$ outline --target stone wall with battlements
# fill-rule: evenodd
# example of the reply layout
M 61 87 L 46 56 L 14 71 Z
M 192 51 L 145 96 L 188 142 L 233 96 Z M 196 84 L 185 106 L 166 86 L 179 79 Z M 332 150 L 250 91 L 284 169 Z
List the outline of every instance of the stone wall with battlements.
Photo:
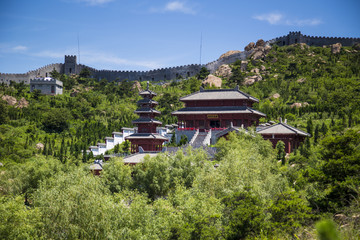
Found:
M 4 82 L 4 83 L 8 84 L 12 81 L 18 82 L 30 83 L 30 79 L 37 77 L 46 77 L 50 76 L 50 72 L 54 69 L 60 73 L 69 75 L 74 74 L 79 74 L 83 68 L 88 68 L 91 73 L 91 77 L 98 79 L 106 79 L 110 81 L 122 81 L 126 79 L 130 81 L 153 81 L 172 80 L 191 77 L 196 75 L 202 67 L 206 67 L 212 74 L 223 64 L 229 64 L 233 63 L 237 60 L 245 60 L 250 55 L 252 50 L 248 51 L 245 51 L 221 58 L 203 65 L 195 64 L 173 67 L 150 70 L 151 71 L 127 71 L 105 70 L 100 70 L 81 64 L 77 64 L 77 59 L 75 55 L 65 55 L 64 63 L 50 64 L 35 70 L 22 74 L 18 74 L 0 73 L 0 83 Z M 348 38 L 326 37 L 316 37 L 304 35 L 299 32 L 288 32 L 290 34 L 267 41 L 267 44 L 276 44 L 280 46 L 298 43 L 305 43 L 311 46 L 320 46 L 340 43 L 344 46 L 351 46 L 357 43 L 360 43 L 360 38 Z
M 310 46 L 318 46 L 329 45 L 337 43 L 341 43 L 343 47 L 344 46 L 352 46 L 357 43 L 360 43 L 360 38 L 354 38 L 332 37 L 326 37 L 312 36 L 304 35 L 299 31 L 295 32 L 289 32 L 289 34 L 284 36 L 280 37 L 267 41 L 267 43 L 274 44 L 276 44 L 280 46 L 289 45 L 299 43 L 304 43 Z

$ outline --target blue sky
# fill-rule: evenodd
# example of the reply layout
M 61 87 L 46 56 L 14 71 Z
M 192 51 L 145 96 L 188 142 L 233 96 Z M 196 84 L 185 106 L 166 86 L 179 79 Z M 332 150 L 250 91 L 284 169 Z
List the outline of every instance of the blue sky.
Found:
M 190 64 L 200 62 L 200 39 L 202 33 L 202 53 L 201 62 L 205 63 L 215 60 L 222 54 L 230 50 L 243 50 L 248 43 L 261 38 L 267 40 L 284 35 L 291 31 L 300 31 L 304 34 L 318 36 L 360 37 L 360 0 L 326 1 L 321 0 L 277 1 L 206 0 L 80 0 L 0 0 L 0 73 L 24 73 L 51 63 L 62 63 L 65 55 L 78 55 L 78 35 L 80 44 L 80 63 L 99 69 L 128 70 L 144 70 Z

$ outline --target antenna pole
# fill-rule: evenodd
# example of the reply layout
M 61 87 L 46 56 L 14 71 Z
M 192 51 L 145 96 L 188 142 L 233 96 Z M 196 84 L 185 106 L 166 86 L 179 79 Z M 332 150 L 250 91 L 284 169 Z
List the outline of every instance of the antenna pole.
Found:
M 79 44 L 80 46 L 79 41 L 79 31 L 78 33 L 77 39 L 78 41 L 78 56 L 79 60 L 78 62 L 80 65 L 80 49 Z
M 201 66 L 202 54 L 202 33 L 201 31 L 200 45 L 200 64 Z

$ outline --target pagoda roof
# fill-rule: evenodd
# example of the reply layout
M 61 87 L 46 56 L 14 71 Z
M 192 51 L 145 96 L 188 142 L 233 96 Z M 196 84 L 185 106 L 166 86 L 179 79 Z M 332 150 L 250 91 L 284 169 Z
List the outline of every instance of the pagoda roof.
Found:
M 151 113 L 160 114 L 162 113 L 156 110 L 151 108 L 146 108 L 147 107 L 143 108 L 140 108 L 133 112 L 136 113 Z
M 157 93 L 154 92 L 150 90 L 147 90 L 140 92 L 139 95 L 150 95 L 157 96 Z
M 310 134 L 291 126 L 285 123 L 280 123 L 267 127 L 263 128 L 257 131 L 260 134 L 292 134 L 304 136 L 310 136 Z
M 162 123 L 163 122 L 150 118 L 145 118 L 141 117 L 137 119 L 132 121 L 132 123 L 136 124 L 139 123 L 153 123 L 161 125 Z
M 174 115 L 195 114 L 227 114 L 246 113 L 250 113 L 259 115 L 264 117 L 267 115 L 263 113 L 246 106 L 220 106 L 218 107 L 186 107 L 173 112 L 171 113 Z
M 131 139 L 156 139 L 163 140 L 167 141 L 169 139 L 167 138 L 162 136 L 156 133 L 137 133 L 133 134 L 129 136 L 128 136 L 124 138 L 128 140 Z
M 206 90 L 200 87 L 200 91 L 191 94 L 184 97 L 180 98 L 180 101 L 205 100 L 240 100 L 247 99 L 255 102 L 259 102 L 258 98 L 253 97 L 250 95 L 241 91 L 240 91 L 238 86 L 237 86 L 233 89 L 216 89 Z
M 158 105 L 158 102 L 148 98 L 145 98 L 140 100 L 136 103 L 141 104 L 143 104 L 148 103 Z

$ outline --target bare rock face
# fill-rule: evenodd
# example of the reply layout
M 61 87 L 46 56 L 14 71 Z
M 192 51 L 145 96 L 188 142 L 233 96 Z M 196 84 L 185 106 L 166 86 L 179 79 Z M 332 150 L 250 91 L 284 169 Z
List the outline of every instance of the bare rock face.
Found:
M 21 109 L 24 108 L 28 107 L 29 105 L 29 103 L 24 97 L 19 100 L 21 101 L 19 101 L 17 106 L 16 107 Z
M 142 91 L 141 84 L 137 81 L 135 81 L 132 87 L 133 90 L 136 90 L 140 92 Z
M 72 89 L 72 92 L 70 94 L 71 97 L 75 97 L 81 92 L 77 89 Z
M 237 50 L 231 50 L 221 55 L 219 59 L 220 59 L 236 54 L 241 53 L 241 51 Z
M 40 142 L 36 144 L 36 149 L 41 150 L 45 149 L 44 148 L 44 144 Z
M 298 108 L 302 107 L 302 103 L 300 103 L 296 102 L 298 103 L 294 103 L 289 107 L 294 108 L 294 107 Z
M 330 45 L 331 49 L 331 51 L 333 54 L 337 54 L 340 53 L 340 52 L 342 45 L 341 43 L 338 43 Z
M 244 85 L 250 85 L 254 84 L 254 83 L 262 80 L 262 79 L 261 75 L 256 75 L 254 76 L 250 76 L 245 78 L 244 81 Z
M 3 95 L 2 98 L 2 100 L 6 101 L 8 104 L 9 105 L 13 106 L 17 104 L 17 102 L 16 98 L 13 97 L 8 95 Z
M 219 89 L 222 85 L 222 79 L 211 74 L 209 74 L 202 83 L 203 84 L 205 85 L 208 84 L 211 86 L 218 87 Z
M 259 72 L 261 71 L 257 68 L 255 68 L 250 71 L 257 74 L 261 73 Z
M 360 50 L 360 43 L 357 43 L 353 45 L 353 49 L 358 50 Z
M 305 43 L 300 43 L 300 47 L 302 50 L 307 49 L 310 47 Z
M 296 107 L 297 108 L 305 107 L 309 105 L 307 102 L 299 103 L 301 102 L 295 102 L 297 103 L 293 103 L 290 107 L 292 108 Z
M 216 70 L 215 75 L 219 77 L 225 77 L 227 78 L 231 76 L 232 75 L 232 71 L 231 67 L 227 64 L 224 64 L 222 65 Z
M 246 71 L 248 63 L 248 61 L 241 61 L 241 66 L 240 67 L 241 71 L 244 71 L 242 72 Z
M 244 49 L 245 51 L 249 51 L 255 48 L 255 43 L 254 42 L 250 42 Z
M 265 45 L 265 41 L 263 39 L 259 39 L 256 43 L 256 48 L 259 47 L 264 47 Z
M 251 55 L 251 59 L 256 60 L 258 60 L 264 58 L 265 56 L 264 51 L 263 53 L 262 49 L 254 51 Z
M 280 96 L 280 94 L 278 93 L 276 93 L 271 96 L 271 97 L 275 99 L 279 98 Z
M 301 83 L 305 82 L 307 80 L 303 78 L 298 79 L 296 82 Z

